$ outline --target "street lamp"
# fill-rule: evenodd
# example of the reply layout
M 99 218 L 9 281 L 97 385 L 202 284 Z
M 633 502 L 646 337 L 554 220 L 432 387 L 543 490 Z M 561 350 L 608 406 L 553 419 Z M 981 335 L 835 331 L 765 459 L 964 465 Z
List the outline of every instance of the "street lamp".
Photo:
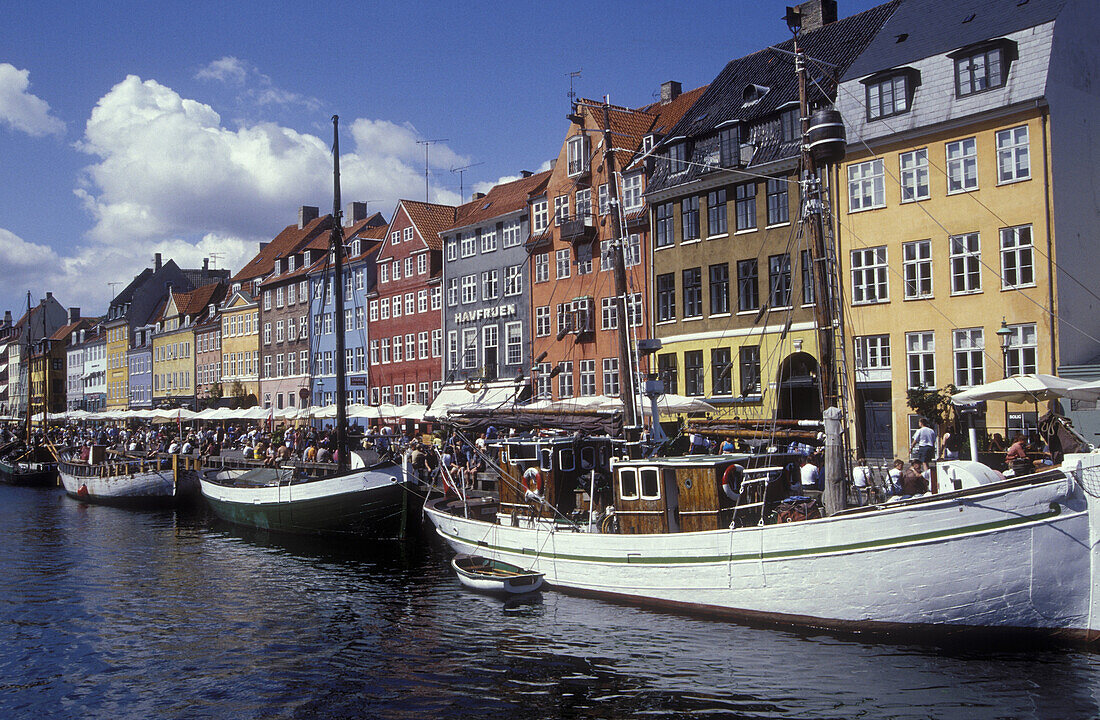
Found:
M 1008 356 L 1011 345 L 1013 331 L 1007 326 L 1005 317 L 1003 315 L 1001 326 L 995 333 L 1000 337 L 1003 360 L 1003 377 L 1008 378 Z M 1008 439 L 1008 403 L 1006 400 L 1005 405 L 1004 416 L 1006 443 Z

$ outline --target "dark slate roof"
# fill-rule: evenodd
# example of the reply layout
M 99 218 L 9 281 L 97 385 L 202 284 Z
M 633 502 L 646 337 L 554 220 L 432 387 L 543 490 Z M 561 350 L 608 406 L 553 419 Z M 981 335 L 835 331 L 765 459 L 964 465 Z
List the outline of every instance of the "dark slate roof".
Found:
M 1028 0 L 1022 4 L 1019 0 L 904 0 L 883 26 L 881 31 L 864 52 L 846 71 L 843 80 L 860 78 L 878 71 L 906 65 L 920 59 L 946 53 L 971 44 L 1002 36 L 1054 20 L 1065 4 L 1065 0 Z
M 775 116 L 780 109 L 798 100 L 798 84 L 794 69 L 793 38 L 730 62 L 668 133 L 667 142 L 686 137 L 695 139 L 695 148 L 688 171 L 670 181 L 667 163 L 656 162 L 647 191 L 658 190 L 696 180 L 702 173 L 701 160 L 716 149 L 718 127 L 734 120 L 752 124 Z M 837 85 L 833 73 L 841 74 L 852 64 L 895 10 L 901 0 L 891 1 L 803 34 L 799 45 L 809 57 L 824 63 L 810 62 L 808 95 L 811 103 L 834 100 Z M 758 144 L 751 164 L 756 165 L 798 155 L 798 142 L 780 143 L 777 138 L 767 138 Z M 745 104 L 744 91 L 751 84 L 768 88 L 768 92 L 754 103 Z

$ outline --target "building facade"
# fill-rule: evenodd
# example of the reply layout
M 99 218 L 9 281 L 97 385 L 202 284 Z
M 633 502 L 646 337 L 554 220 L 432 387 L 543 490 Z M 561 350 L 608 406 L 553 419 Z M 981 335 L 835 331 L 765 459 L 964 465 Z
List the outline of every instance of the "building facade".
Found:
M 222 358 L 221 379 L 224 397 L 241 406 L 249 407 L 257 404 L 259 396 L 260 339 L 259 324 L 259 302 L 246 290 L 237 290 L 231 294 L 223 306 L 221 313 L 221 332 Z

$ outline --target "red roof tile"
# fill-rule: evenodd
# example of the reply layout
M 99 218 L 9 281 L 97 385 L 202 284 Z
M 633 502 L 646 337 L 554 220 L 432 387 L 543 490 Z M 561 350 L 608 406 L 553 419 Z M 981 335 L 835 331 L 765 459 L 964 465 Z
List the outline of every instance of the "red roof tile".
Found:
M 454 206 L 436 204 L 410 200 L 401 200 L 400 203 L 429 248 L 433 250 L 442 250 L 442 243 L 439 233 L 456 222 L 456 209 Z
M 469 202 L 459 207 L 456 212 L 457 220 L 441 232 L 478 223 L 504 214 L 526 209 L 528 197 L 544 188 L 552 171 L 544 171 L 525 178 L 494 186 L 484 197 Z
M 298 251 L 319 235 L 324 235 L 331 228 L 332 216 L 326 215 L 309 222 L 305 228 L 299 229 L 297 224 L 288 226 L 270 242 L 231 279 L 233 283 L 242 283 L 266 276 L 273 270 L 276 260 Z

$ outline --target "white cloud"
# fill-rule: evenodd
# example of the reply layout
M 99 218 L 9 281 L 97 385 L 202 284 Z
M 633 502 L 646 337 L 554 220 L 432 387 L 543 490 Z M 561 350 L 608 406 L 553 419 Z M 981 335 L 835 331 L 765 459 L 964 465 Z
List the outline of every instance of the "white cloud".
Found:
M 50 107 L 48 103 L 28 91 L 29 85 L 29 71 L 18 69 L 7 63 L 0 63 L 0 124 L 9 124 L 12 128 L 34 136 L 55 135 L 64 135 L 66 128 L 65 123 L 50 114 Z
M 235 57 L 225 56 L 208 64 L 195 74 L 195 79 L 214 80 L 235 85 L 243 85 L 252 69 L 247 63 Z
M 225 56 L 206 65 L 195 74 L 196 79 L 216 81 L 231 86 L 243 88 L 237 99 L 240 102 L 261 107 L 274 105 L 279 106 L 299 106 L 314 113 L 320 109 L 321 103 L 316 99 L 276 87 L 270 77 L 248 62 L 233 56 Z

